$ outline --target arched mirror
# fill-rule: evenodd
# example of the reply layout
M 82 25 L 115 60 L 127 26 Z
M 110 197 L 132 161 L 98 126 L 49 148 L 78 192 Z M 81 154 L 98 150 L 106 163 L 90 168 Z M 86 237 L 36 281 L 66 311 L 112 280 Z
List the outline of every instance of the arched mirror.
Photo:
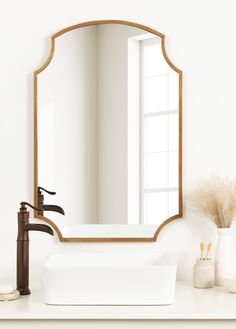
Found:
M 164 35 L 148 27 L 129 22 L 112 20 L 88 22 L 69 27 L 51 36 L 51 52 L 44 65 L 34 73 L 35 89 L 35 178 L 34 183 L 35 205 L 40 206 L 39 198 L 43 191 L 39 191 L 38 185 L 56 192 L 55 196 L 44 194 L 44 204 L 57 204 L 65 210 L 65 216 L 57 212 L 47 212 L 47 208 L 35 213 L 36 217 L 50 223 L 57 232 L 61 241 L 156 241 L 160 230 L 168 223 L 182 216 L 182 72 L 172 64 L 165 51 Z

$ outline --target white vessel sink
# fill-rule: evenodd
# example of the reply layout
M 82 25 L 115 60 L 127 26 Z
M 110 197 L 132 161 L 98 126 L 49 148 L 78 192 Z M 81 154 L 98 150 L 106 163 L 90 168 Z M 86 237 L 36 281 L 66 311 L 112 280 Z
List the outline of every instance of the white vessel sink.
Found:
M 173 303 L 175 294 L 176 274 L 176 262 L 171 254 L 157 252 L 159 253 L 59 253 L 51 256 L 43 267 L 43 274 L 45 303 L 49 304 L 74 305 L 165 305 Z

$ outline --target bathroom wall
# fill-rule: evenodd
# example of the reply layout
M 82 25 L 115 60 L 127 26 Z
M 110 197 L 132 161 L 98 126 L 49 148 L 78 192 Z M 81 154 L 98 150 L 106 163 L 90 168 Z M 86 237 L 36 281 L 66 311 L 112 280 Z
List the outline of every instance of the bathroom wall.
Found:
M 0 79 L 1 83 L 0 102 L 1 106 L 0 137 L 1 162 L 0 167 L 0 196 L 1 204 L 0 227 L 0 278 L 15 279 L 16 213 L 20 201 L 25 200 L 33 202 L 33 79 L 32 72 L 44 62 L 50 50 L 50 35 L 64 27 L 84 21 L 99 19 L 121 19 L 133 21 L 151 26 L 166 35 L 166 51 L 173 62 L 184 71 L 183 106 L 183 148 L 184 152 L 183 163 L 184 200 L 186 209 L 186 196 L 192 185 L 203 177 L 216 173 L 236 178 L 236 159 L 234 147 L 236 136 L 236 106 L 235 87 L 236 67 L 235 63 L 236 53 L 236 39 L 235 0 L 210 0 L 206 1 L 182 0 L 122 0 L 118 1 L 94 0 L 79 1 L 75 0 L 60 1 L 56 0 L 35 2 L 28 0 L 10 0 L 1 5 L 0 17 L 1 43 Z M 77 251 L 106 251 L 113 252 L 131 250 L 133 251 L 167 249 L 176 253 L 179 267 L 178 272 L 178 279 L 190 279 L 193 262 L 198 252 L 198 244 L 201 240 L 214 242 L 216 237 L 214 225 L 190 213 L 185 210 L 184 220 L 176 221 L 163 230 L 157 243 L 147 244 L 76 244 Z M 49 254 L 57 250 L 68 251 L 72 244 L 59 244 L 56 238 L 33 231 L 30 235 L 31 279 L 40 277 L 41 266 Z

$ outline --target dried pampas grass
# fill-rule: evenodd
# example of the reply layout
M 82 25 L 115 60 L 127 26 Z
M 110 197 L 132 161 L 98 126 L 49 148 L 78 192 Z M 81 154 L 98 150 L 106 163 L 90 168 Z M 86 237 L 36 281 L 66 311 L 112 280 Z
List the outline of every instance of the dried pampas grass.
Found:
M 202 182 L 198 187 L 194 189 L 190 195 L 189 201 L 189 205 L 190 209 L 200 214 L 209 218 L 215 223 L 218 228 L 226 228 L 230 227 L 234 218 L 236 218 L 236 182 L 229 179 L 217 176 L 214 176 L 209 179 Z

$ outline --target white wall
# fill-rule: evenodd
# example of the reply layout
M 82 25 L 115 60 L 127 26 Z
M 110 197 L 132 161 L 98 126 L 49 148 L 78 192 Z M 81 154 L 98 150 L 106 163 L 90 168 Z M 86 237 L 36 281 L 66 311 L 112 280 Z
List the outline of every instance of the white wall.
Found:
M 49 35 L 64 27 L 84 21 L 96 19 L 124 19 L 148 25 L 166 34 L 166 46 L 169 57 L 184 73 L 184 95 L 183 99 L 184 121 L 184 156 L 183 160 L 184 180 L 184 190 L 185 196 L 192 183 L 196 182 L 203 176 L 207 176 L 214 172 L 236 178 L 236 157 L 234 147 L 236 136 L 235 122 L 236 118 L 236 106 L 235 87 L 236 67 L 235 63 L 236 53 L 236 23 L 235 16 L 236 4 L 234 0 L 210 0 L 206 1 L 182 0 L 139 0 L 101 1 L 91 0 L 84 1 L 72 0 L 62 1 L 54 0 L 37 2 L 28 0 L 1 2 L 0 18 L 1 36 L 1 47 L 0 76 L 1 86 L 0 99 L 1 109 L 0 132 L 1 165 L 0 178 L 1 187 L 0 246 L 0 276 L 15 279 L 16 213 L 20 200 L 33 201 L 33 83 L 32 72 L 44 62 L 49 50 Z M 161 247 L 177 252 L 179 267 L 178 278 L 191 278 L 192 264 L 197 254 L 199 240 L 215 240 L 214 226 L 206 221 L 186 214 L 184 220 L 175 222 L 164 229 L 157 244 L 79 244 L 75 247 L 79 250 L 116 251 L 157 249 Z M 70 250 L 70 244 L 57 244 L 57 239 L 34 231 L 31 235 L 30 249 L 31 259 L 31 277 L 39 277 L 41 265 L 50 253 L 58 249 Z

